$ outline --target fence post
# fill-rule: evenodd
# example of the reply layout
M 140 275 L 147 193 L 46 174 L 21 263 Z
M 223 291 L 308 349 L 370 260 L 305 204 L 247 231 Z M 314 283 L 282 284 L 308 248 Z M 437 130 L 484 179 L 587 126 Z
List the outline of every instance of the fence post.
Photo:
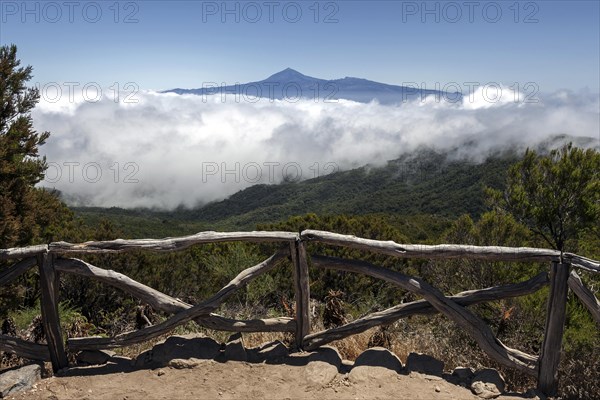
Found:
M 550 291 L 547 306 L 547 311 L 545 327 L 545 335 L 539 359 L 538 388 L 543 393 L 548 396 L 556 396 L 558 389 L 558 368 L 560 360 L 561 345 L 563 336 L 565 320 L 568 289 L 568 281 L 570 264 L 553 261 L 551 266 L 550 277 Z
M 58 313 L 58 301 L 59 275 L 54 266 L 54 255 L 45 253 L 37 257 L 40 276 L 41 300 L 41 310 L 44 330 L 50 354 L 53 370 L 56 372 L 63 368 L 68 367 L 68 361 L 61 332 L 60 321 Z
M 305 245 L 300 239 L 291 245 L 291 252 L 294 265 L 294 279 L 295 289 L 296 311 L 296 347 L 302 350 L 304 337 L 310 333 L 310 292 L 308 266 Z

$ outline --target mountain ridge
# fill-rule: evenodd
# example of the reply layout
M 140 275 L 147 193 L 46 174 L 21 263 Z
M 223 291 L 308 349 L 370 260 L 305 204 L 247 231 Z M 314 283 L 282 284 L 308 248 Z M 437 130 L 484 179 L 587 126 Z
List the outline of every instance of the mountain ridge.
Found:
M 428 96 L 433 95 L 454 102 L 462 100 L 462 94 L 458 92 L 449 92 L 405 86 L 393 85 L 356 77 L 348 77 L 336 79 L 323 79 L 305 75 L 289 67 L 274 74 L 263 80 L 231 85 L 223 85 L 219 86 L 213 83 L 204 83 L 202 88 L 189 89 L 177 88 L 164 91 L 162 93 L 190 94 L 203 96 L 228 94 L 246 98 L 267 98 L 272 101 L 277 100 L 297 101 L 301 98 L 313 100 L 319 102 L 334 102 L 340 100 L 350 100 L 365 104 L 375 100 L 381 104 L 400 104 L 408 101 L 423 100 Z

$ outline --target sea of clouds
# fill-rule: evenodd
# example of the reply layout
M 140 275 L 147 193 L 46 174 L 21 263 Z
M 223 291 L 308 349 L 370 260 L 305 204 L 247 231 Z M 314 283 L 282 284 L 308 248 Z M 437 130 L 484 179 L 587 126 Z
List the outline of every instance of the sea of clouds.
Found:
M 458 102 L 449 102 L 432 96 L 395 105 L 365 104 L 345 100 L 293 99 L 277 100 L 235 97 L 183 95 L 141 91 L 116 98 L 108 96 L 92 101 L 80 97 L 43 98 L 32 114 L 37 131 L 51 131 L 51 136 L 41 150 L 50 165 L 41 186 L 59 189 L 72 205 L 135 207 L 172 209 L 178 206 L 192 207 L 222 199 L 238 191 L 258 183 L 278 183 L 285 179 L 306 179 L 367 164 L 379 165 L 425 145 L 440 151 L 451 150 L 460 157 L 481 160 L 497 149 L 510 146 L 532 146 L 557 134 L 597 138 L 600 143 L 600 106 L 598 93 L 562 91 L 530 99 L 505 87 L 501 97 L 490 100 L 490 95 L 478 90 Z

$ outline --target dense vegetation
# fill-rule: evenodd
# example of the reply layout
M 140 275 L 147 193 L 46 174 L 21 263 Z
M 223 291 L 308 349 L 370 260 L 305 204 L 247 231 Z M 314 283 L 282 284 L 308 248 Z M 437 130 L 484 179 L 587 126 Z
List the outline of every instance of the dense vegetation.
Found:
M 120 237 L 159 237 L 189 234 L 200 230 L 253 229 L 298 231 L 311 228 L 397 242 L 554 247 L 600 260 L 600 153 L 567 147 L 549 153 L 529 151 L 523 156 L 516 151 L 492 154 L 480 163 L 457 159 L 426 149 L 375 168 L 360 168 L 307 181 L 249 188 L 224 201 L 196 209 L 171 212 L 92 208 L 69 210 L 55 194 L 36 187 L 46 168 L 44 159 L 38 156 L 38 149 L 50 136 L 33 131 L 30 113 L 38 98 L 37 92 L 24 86 L 31 76 L 31 67 L 19 68 L 15 47 L 1 47 L 0 58 L 0 248 L 64 240 L 77 242 L 93 239 L 102 240 Z M 214 293 L 242 269 L 255 264 L 271 254 L 275 246 L 233 243 L 196 246 L 180 252 L 164 254 L 137 251 L 124 254 L 85 257 L 92 264 L 117 271 L 175 297 L 194 304 Z M 112 335 L 166 318 L 141 304 L 135 298 L 87 279 L 62 275 L 60 288 L 61 316 L 66 336 L 97 334 Z M 420 276 L 446 293 L 526 280 L 549 266 L 538 263 L 406 260 L 310 243 L 309 252 L 364 260 L 408 274 Z M 368 277 L 311 268 L 311 294 L 318 316 L 313 329 L 322 329 L 401 302 L 415 300 L 414 295 Z M 410 343 L 418 350 L 443 358 L 449 368 L 461 363 L 474 366 L 493 365 L 470 339 L 440 317 L 415 317 L 369 332 L 365 345 Z M 570 295 L 565 336 L 561 393 L 566 398 L 595 398 L 600 392 L 600 331 L 582 305 Z M 543 334 L 547 289 L 528 296 L 473 307 L 504 343 L 531 353 L 538 353 Z M 258 279 L 220 308 L 219 313 L 240 318 L 290 314 L 293 297 L 290 264 L 284 263 L 273 272 Z M 43 341 L 39 320 L 39 283 L 35 270 L 0 290 L 0 319 L 3 333 L 29 335 L 30 340 Z M 512 371 L 503 370 L 514 388 L 532 383 Z M 583 280 L 598 293 L 599 278 L 583 273 Z M 334 319 L 326 304 L 339 305 Z M 340 343 L 347 357 L 353 355 L 346 344 Z M 16 362 L 5 354 L 2 362 Z

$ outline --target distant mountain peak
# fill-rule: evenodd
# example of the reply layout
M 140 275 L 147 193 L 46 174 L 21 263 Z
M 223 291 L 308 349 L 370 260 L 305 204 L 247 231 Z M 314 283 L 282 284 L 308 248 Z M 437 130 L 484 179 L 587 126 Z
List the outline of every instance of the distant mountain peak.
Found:
M 298 71 L 288 67 L 281 71 L 274 74 L 267 78 L 267 80 L 280 81 L 284 81 L 293 80 L 301 78 L 306 79 L 311 77 L 309 77 L 303 74 Z

